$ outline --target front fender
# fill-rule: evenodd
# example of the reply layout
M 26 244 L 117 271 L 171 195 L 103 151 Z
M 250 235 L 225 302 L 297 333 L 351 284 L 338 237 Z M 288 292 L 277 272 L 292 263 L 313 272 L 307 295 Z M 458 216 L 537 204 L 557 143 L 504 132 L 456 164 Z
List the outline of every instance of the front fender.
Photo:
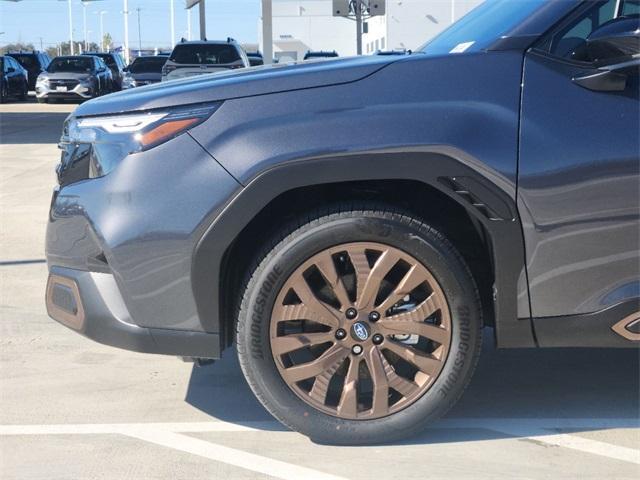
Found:
M 493 256 L 495 282 L 494 289 L 494 307 L 496 314 L 496 333 L 498 345 L 505 347 L 534 347 L 535 343 L 531 328 L 528 302 L 519 304 L 518 299 L 527 299 L 526 276 L 524 272 L 524 249 L 521 225 L 512 196 L 469 165 L 474 163 L 468 155 L 449 147 L 414 148 L 403 151 L 373 151 L 309 158 L 272 168 L 256 177 L 227 205 L 221 215 L 214 219 L 198 243 L 193 256 L 192 283 L 200 319 L 206 331 L 220 333 L 224 339 L 223 325 L 221 321 L 220 300 L 222 261 L 227 250 L 241 231 L 269 202 L 289 190 L 314 185 L 332 184 L 351 181 L 384 180 L 406 180 L 419 181 L 437 189 L 460 204 L 481 223 L 489 234 Z M 342 168 L 346 161 L 350 169 Z M 461 193 L 461 187 L 471 194 Z

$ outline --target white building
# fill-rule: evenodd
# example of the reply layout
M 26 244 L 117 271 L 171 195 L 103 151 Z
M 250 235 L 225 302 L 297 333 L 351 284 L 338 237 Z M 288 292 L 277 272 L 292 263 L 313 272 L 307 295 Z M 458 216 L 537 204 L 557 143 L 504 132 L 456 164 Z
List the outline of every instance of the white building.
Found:
M 273 30 L 274 56 L 282 61 L 301 60 L 307 51 L 336 51 L 341 56 L 356 55 L 356 24 L 352 20 L 332 16 L 332 0 L 273 0 Z M 386 0 L 386 14 L 368 19 L 365 29 L 369 31 L 363 35 L 363 54 L 370 54 L 380 50 L 405 49 L 414 49 L 418 47 L 482 2 L 484 0 Z M 262 38 L 261 22 L 259 22 L 259 38 Z

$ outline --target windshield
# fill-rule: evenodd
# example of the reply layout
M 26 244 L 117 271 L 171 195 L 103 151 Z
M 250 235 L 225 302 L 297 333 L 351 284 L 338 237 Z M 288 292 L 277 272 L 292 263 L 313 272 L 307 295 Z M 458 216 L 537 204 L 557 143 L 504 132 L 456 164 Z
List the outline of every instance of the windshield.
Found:
M 61 72 L 80 73 L 84 73 L 92 70 L 93 64 L 93 59 L 88 57 L 59 57 L 52 60 L 52 61 L 47 69 L 48 72 L 53 73 Z
M 166 63 L 167 57 L 160 56 L 158 57 L 140 57 L 135 60 L 129 67 L 129 71 L 134 74 L 151 73 L 161 73 L 162 67 Z
M 232 45 L 218 44 L 188 44 L 186 45 L 180 45 L 176 46 L 171 55 L 170 60 L 176 63 L 183 64 L 227 64 L 239 61 L 240 57 L 236 48 Z
M 521 23 L 531 14 L 549 0 L 486 0 L 486 1 L 417 50 L 428 54 L 439 55 L 478 51 L 488 47 L 495 41 Z

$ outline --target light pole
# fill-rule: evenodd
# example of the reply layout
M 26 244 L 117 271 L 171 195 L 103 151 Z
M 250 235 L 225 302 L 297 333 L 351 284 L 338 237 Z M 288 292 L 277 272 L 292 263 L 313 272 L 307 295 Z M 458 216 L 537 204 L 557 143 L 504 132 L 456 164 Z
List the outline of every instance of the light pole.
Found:
M 141 24 L 140 13 L 141 9 L 142 8 L 138 7 L 136 9 L 137 13 L 138 29 L 138 34 L 139 46 L 138 55 L 139 57 L 142 53 L 141 54 L 142 49 L 141 38 Z
M 72 0 L 67 0 L 68 5 L 69 27 L 70 54 L 74 56 L 74 51 L 73 30 L 73 26 L 72 5 Z
M 123 8 L 124 22 L 124 54 L 125 61 L 128 65 L 130 60 L 129 51 L 129 42 L 128 19 L 128 13 L 129 15 L 128 6 L 128 0 L 123 0 L 124 4 Z
M 170 45 L 172 49 L 173 48 L 175 40 L 175 23 L 174 4 L 174 0 L 170 0 L 170 18 L 171 26 L 170 24 L 171 40 Z
M 192 39 L 191 18 L 191 9 L 187 9 L 187 38 L 190 42 Z
M 264 63 L 268 65 L 273 64 L 273 36 L 272 17 L 273 19 L 272 10 L 272 0 L 262 0 L 262 25 L 263 47 L 263 55 Z
M 99 15 L 100 19 L 100 44 L 101 52 L 103 52 L 103 54 L 105 50 L 104 45 L 104 37 L 103 18 L 104 14 L 108 13 L 107 11 L 104 10 L 100 11 L 93 12 Z

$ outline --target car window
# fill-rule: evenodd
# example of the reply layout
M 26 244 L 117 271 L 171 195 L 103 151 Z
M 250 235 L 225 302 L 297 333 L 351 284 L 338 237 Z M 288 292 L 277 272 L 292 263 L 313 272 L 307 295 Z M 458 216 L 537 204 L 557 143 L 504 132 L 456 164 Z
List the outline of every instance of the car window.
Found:
M 13 55 L 11 56 L 27 69 L 37 66 L 37 61 L 34 55 Z
M 48 72 L 53 73 L 61 72 L 82 73 L 89 71 L 93 69 L 93 59 L 90 57 L 57 57 L 52 61 L 47 69 Z
M 167 57 L 139 57 L 130 65 L 129 70 L 130 72 L 135 74 L 148 73 L 161 73 L 163 65 L 166 63 Z
M 585 11 L 576 18 L 572 18 L 567 24 L 563 25 L 542 41 L 537 48 L 557 57 L 579 61 L 583 60 L 584 45 L 591 34 L 606 23 L 621 16 L 632 14 L 639 8 L 640 0 L 601 0 Z
M 640 0 L 629 0 L 623 3 L 621 11 L 621 15 L 624 16 L 636 15 L 640 15 Z
M 241 58 L 235 46 L 231 45 L 209 44 L 188 44 L 186 45 L 180 45 L 176 46 L 171 55 L 170 60 L 176 63 L 183 64 L 227 64 L 239 61 Z

